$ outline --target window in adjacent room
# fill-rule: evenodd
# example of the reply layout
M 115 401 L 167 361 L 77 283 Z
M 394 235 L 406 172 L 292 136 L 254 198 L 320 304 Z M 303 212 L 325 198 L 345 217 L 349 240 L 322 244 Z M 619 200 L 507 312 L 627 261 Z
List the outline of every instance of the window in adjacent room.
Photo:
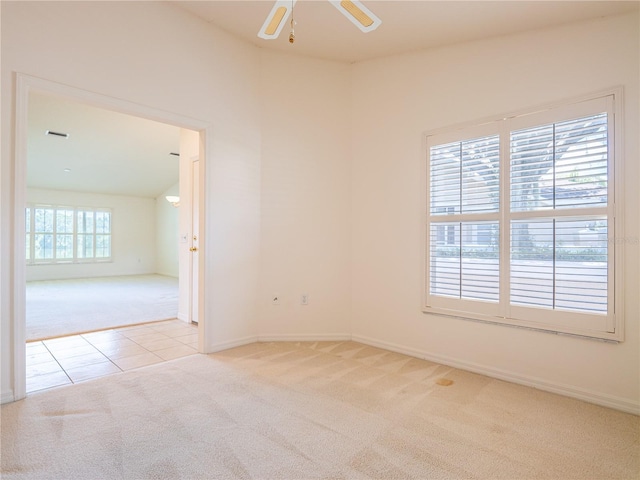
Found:
M 74 263 L 107 261 L 111 260 L 111 211 L 106 209 L 64 207 L 45 205 L 28 205 L 25 213 L 26 235 L 26 259 L 28 264 Z
M 616 95 L 612 94 L 469 127 L 450 129 L 427 137 L 427 183 L 425 311 L 602 338 L 621 339 L 619 312 L 616 308 L 616 272 L 622 269 L 620 253 L 616 251 L 616 217 L 614 196 L 619 186 L 615 183 Z

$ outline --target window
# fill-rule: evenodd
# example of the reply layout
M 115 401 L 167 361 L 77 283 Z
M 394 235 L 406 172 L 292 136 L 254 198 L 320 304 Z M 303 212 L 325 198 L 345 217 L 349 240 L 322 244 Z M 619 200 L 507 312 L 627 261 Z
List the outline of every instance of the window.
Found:
M 26 259 L 28 264 L 72 263 L 107 261 L 111 260 L 111 212 L 106 209 L 92 209 L 68 207 L 56 207 L 48 205 L 28 205 L 25 212 L 26 236 Z
M 615 270 L 621 270 L 620 255 L 615 253 L 614 166 L 614 94 L 568 105 L 429 135 L 427 139 L 426 292 L 425 311 L 601 338 L 621 339 L 615 316 Z

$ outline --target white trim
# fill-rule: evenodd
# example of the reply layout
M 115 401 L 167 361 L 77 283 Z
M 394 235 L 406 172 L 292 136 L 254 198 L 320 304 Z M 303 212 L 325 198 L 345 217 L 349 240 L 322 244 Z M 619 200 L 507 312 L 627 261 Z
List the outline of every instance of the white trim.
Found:
M 213 353 L 226 350 L 237 347 L 260 342 L 302 342 L 325 341 L 351 341 L 351 334 L 341 334 L 280 334 L 263 334 L 256 336 L 249 336 L 233 340 L 212 345 L 206 353 Z
M 26 396 L 26 345 L 25 296 L 26 274 L 24 234 L 25 230 L 23 209 L 26 204 L 26 184 L 28 113 L 29 93 L 34 92 L 57 96 L 97 107 L 173 125 L 182 128 L 193 130 L 199 132 L 202 175 L 206 175 L 207 162 L 212 161 L 212 151 L 204 152 L 205 146 L 212 145 L 212 125 L 207 122 L 125 100 L 93 92 L 16 72 L 15 107 L 14 115 L 16 126 L 15 138 L 14 177 L 15 193 L 13 199 L 13 254 L 10 260 L 13 273 L 10 277 L 9 296 L 13 303 L 13 314 L 10 320 L 13 350 L 13 400 L 20 400 Z M 206 188 L 202 188 L 200 201 L 201 233 L 206 229 Z M 204 314 L 198 327 L 199 349 L 201 353 L 208 327 Z M 208 276 L 203 273 L 198 294 L 202 309 L 206 313 L 205 283 Z M 200 270 L 204 272 L 205 255 L 201 253 L 199 257 L 201 263 Z M 206 179 L 200 181 L 206 185 Z M 202 236 L 204 242 L 208 237 Z
M 27 164 L 28 110 L 29 86 L 28 78 L 17 74 L 16 78 L 15 103 L 15 122 L 16 126 L 14 168 L 14 196 L 13 200 L 14 218 L 13 228 L 14 232 L 13 258 L 11 258 L 13 275 L 9 287 L 13 303 L 13 315 L 10 319 L 11 331 L 13 338 L 13 388 L 14 400 L 20 400 L 26 396 L 26 251 L 24 239 L 25 231 L 25 221 L 24 208 L 26 204 L 26 176 Z
M 626 265 L 624 259 L 627 246 L 622 243 L 625 238 L 625 207 L 624 194 L 626 185 L 625 170 L 625 163 L 623 142 L 625 103 L 623 86 L 612 90 L 615 100 L 613 105 L 614 125 L 614 138 L 611 146 L 614 150 L 615 159 L 614 166 L 614 204 L 613 209 L 614 215 L 613 236 L 614 244 L 617 244 L 615 251 L 614 296 L 614 309 L 615 315 L 613 327 L 621 340 L 625 338 L 625 328 L 624 313 L 625 297 L 624 278 Z
M 353 341 L 434 362 L 443 365 L 483 375 L 493 378 L 577 399 L 583 401 L 618 410 L 640 416 L 640 402 L 584 389 L 566 384 L 552 382 L 536 377 L 525 375 L 472 362 L 467 362 L 451 357 L 430 353 L 422 350 L 373 339 L 365 336 L 352 335 Z
M 12 390 L 7 390 L 9 391 L 2 392 L 0 399 L 0 403 L 3 404 L 14 402 L 15 398 Z
M 426 151 L 426 138 L 431 136 L 440 135 L 455 130 L 465 130 L 472 127 L 478 127 L 491 123 L 502 122 L 507 119 L 533 115 L 548 110 L 552 110 L 566 105 L 579 103 L 610 95 L 614 95 L 622 100 L 623 86 L 617 86 L 585 94 L 559 101 L 552 102 L 541 105 L 501 114 L 481 118 L 476 120 L 472 120 L 427 130 L 422 132 L 425 139 L 423 143 L 424 151 Z M 621 103 L 616 102 L 616 107 L 621 106 Z
M 258 342 L 258 337 L 254 336 L 250 336 L 226 342 L 219 343 L 211 346 L 206 353 L 215 353 L 221 351 L 227 350 L 233 348 L 250 344 Z
M 209 123 L 205 121 L 162 110 L 115 97 L 89 91 L 79 88 L 32 76 L 28 74 L 16 73 L 18 87 L 26 88 L 29 92 L 35 92 L 57 96 L 97 107 L 164 123 L 168 122 L 172 125 L 197 131 L 203 130 L 210 127 Z
M 207 333 L 210 328 L 210 323 L 206 320 L 207 314 L 206 308 L 210 300 L 207 300 L 205 285 L 208 285 L 208 280 L 215 270 L 216 266 L 212 265 L 209 270 L 205 267 L 208 259 L 213 257 L 213 255 L 207 256 L 208 242 L 214 236 L 208 234 L 208 228 L 210 225 L 206 218 L 206 207 L 209 195 L 207 191 L 208 182 L 207 177 L 209 169 L 213 162 L 206 155 L 213 155 L 213 130 L 210 126 L 199 130 L 199 147 L 198 151 L 199 165 L 199 196 L 198 200 L 199 204 L 198 210 L 199 214 L 199 233 L 200 237 L 199 244 L 200 252 L 198 256 L 198 267 L 199 271 L 198 288 L 198 308 L 199 312 L 198 331 L 198 349 L 199 353 L 208 353 L 205 349 L 205 345 L 207 341 Z M 190 292 L 190 300 L 194 292 Z
M 352 337 L 350 334 L 342 333 L 337 333 L 333 334 L 261 334 L 257 336 L 259 342 L 304 342 L 327 341 L 350 341 Z

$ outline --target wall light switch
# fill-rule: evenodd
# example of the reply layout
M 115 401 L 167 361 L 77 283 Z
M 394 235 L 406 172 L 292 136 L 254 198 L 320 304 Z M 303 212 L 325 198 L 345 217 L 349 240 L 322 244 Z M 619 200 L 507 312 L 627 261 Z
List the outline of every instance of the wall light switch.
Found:
M 301 305 L 308 305 L 309 301 L 309 295 L 307 294 L 302 294 L 301 297 L 300 301 Z
M 280 305 L 280 296 L 277 294 L 273 294 L 271 297 L 271 304 L 274 305 Z

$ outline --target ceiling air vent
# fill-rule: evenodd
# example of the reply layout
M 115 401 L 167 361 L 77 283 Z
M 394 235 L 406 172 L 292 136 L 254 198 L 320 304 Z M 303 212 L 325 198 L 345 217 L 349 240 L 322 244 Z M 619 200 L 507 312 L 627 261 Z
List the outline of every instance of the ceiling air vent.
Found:
M 44 133 L 47 135 L 58 136 L 58 137 L 69 138 L 69 134 L 67 133 L 56 132 L 54 131 L 48 130 Z

